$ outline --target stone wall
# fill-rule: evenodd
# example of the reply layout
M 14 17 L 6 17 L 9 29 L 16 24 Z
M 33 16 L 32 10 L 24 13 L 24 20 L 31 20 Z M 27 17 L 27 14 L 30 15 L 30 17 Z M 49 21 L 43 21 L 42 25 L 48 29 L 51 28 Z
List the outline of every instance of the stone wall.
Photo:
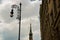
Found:
M 60 40 L 60 4 L 59 0 L 42 0 L 42 3 L 40 7 L 40 24 L 41 26 L 40 25 L 41 33 L 41 40 Z

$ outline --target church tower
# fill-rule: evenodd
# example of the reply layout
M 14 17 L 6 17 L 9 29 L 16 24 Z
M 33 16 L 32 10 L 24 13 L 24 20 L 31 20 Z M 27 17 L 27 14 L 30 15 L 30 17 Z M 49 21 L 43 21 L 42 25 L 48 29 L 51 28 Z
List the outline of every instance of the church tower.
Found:
M 29 40 L 33 40 L 33 37 L 31 25 L 30 23 L 30 29 L 29 36 Z

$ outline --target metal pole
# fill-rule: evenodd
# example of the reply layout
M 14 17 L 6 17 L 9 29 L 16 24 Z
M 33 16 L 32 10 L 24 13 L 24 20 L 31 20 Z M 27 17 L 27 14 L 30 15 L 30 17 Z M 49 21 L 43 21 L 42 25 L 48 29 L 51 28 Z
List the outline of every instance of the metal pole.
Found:
M 21 30 L 21 2 L 20 5 L 20 12 L 19 23 L 19 31 L 18 40 L 20 40 L 20 36 L 21 32 L 20 34 Z
M 21 21 L 19 19 L 19 31 L 18 40 L 20 40 L 20 25 L 21 27 L 20 23 Z
M 20 36 L 21 26 L 21 6 L 22 4 L 20 2 L 20 6 L 18 11 L 20 12 L 18 17 L 19 23 L 19 29 L 18 40 L 20 40 Z M 13 8 L 16 8 L 17 6 L 18 5 L 13 5 L 12 8 L 10 17 L 13 17 Z

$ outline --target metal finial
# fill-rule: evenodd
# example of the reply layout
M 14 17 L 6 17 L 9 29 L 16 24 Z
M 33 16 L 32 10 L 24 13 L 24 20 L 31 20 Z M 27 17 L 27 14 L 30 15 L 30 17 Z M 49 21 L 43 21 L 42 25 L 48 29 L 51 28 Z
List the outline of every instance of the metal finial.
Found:
M 22 3 L 19 4 L 22 5 Z

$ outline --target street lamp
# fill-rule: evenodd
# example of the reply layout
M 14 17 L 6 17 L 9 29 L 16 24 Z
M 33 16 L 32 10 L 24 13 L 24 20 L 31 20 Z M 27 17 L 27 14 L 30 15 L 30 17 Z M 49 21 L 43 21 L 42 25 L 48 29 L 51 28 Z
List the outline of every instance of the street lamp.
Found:
M 20 2 L 20 6 L 16 5 L 12 5 L 12 9 L 10 13 L 10 17 L 11 17 L 15 16 L 12 14 L 14 14 L 13 9 L 16 8 L 17 8 L 17 10 L 18 14 L 16 18 L 19 20 L 19 29 L 18 40 L 20 40 L 20 36 L 21 24 L 21 6 L 22 4 Z

